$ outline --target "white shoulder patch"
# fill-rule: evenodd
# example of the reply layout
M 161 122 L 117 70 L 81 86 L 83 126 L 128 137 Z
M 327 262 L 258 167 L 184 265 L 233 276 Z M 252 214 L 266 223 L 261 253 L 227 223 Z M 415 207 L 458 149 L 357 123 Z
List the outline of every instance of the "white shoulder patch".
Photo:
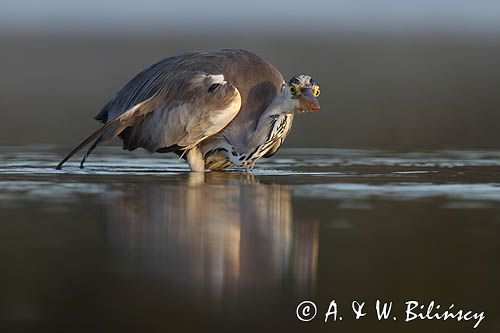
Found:
M 218 74 L 220 75 L 210 75 L 211 80 L 211 84 L 223 84 L 227 83 L 224 79 L 224 75 L 222 74 Z

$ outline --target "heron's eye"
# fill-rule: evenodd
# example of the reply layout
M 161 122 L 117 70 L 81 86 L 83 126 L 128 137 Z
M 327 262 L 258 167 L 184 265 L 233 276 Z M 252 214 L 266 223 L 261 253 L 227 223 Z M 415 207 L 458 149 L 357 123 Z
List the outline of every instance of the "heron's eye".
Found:
M 294 95 L 297 93 L 296 89 L 292 84 L 289 89 L 291 94 Z
M 313 94 L 316 98 L 317 97 L 320 95 L 320 90 L 319 88 L 315 88 L 314 90 L 313 88 Z

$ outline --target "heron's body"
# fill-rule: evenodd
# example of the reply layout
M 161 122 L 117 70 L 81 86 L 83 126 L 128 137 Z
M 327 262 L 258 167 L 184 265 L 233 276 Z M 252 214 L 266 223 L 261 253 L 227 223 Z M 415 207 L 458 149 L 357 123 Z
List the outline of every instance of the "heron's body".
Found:
M 234 166 L 251 168 L 259 158 L 273 155 L 280 147 L 290 131 L 294 116 L 293 111 L 300 105 L 282 89 L 286 85 L 280 72 L 265 60 L 253 53 L 243 50 L 224 49 L 211 51 L 191 52 L 165 59 L 141 72 L 122 88 L 106 105 L 95 118 L 106 125 L 84 141 L 59 164 L 59 169 L 65 161 L 85 145 L 95 140 L 81 163 L 99 143 L 118 136 L 123 140 L 123 149 L 133 150 L 140 147 L 152 152 L 174 152 L 186 158 L 192 170 L 200 171 L 206 169 L 219 170 Z

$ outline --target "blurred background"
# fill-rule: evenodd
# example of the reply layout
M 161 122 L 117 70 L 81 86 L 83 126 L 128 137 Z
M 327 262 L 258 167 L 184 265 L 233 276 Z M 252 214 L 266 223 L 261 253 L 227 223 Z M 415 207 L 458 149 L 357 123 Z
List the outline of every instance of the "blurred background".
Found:
M 0 122 L 0 145 L 46 144 L 73 145 L 99 125 L 92 118 L 120 87 L 144 68 L 166 57 L 186 51 L 227 47 L 248 49 L 257 52 L 281 70 L 287 78 L 297 73 L 310 73 L 321 85 L 322 113 L 302 115 L 295 122 L 287 147 L 336 147 L 355 148 L 378 147 L 407 150 L 450 148 L 500 148 L 500 1 L 425 0 L 417 1 L 356 1 L 346 0 L 309 2 L 301 1 L 163 1 L 101 0 L 72 1 L 53 0 L 3 1 L 0 13 L 0 107 L 2 118 Z

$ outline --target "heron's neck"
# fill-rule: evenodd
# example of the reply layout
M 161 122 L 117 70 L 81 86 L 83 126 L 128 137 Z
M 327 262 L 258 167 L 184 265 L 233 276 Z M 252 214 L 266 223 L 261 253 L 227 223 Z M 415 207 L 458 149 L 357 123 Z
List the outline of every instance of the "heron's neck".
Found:
M 249 149 L 254 149 L 264 144 L 268 141 L 273 130 L 273 127 L 279 119 L 289 116 L 293 116 L 293 114 L 290 110 L 295 110 L 294 101 L 284 93 L 277 95 L 267 109 L 263 112 L 258 121 L 255 131 L 253 132 L 249 141 Z

